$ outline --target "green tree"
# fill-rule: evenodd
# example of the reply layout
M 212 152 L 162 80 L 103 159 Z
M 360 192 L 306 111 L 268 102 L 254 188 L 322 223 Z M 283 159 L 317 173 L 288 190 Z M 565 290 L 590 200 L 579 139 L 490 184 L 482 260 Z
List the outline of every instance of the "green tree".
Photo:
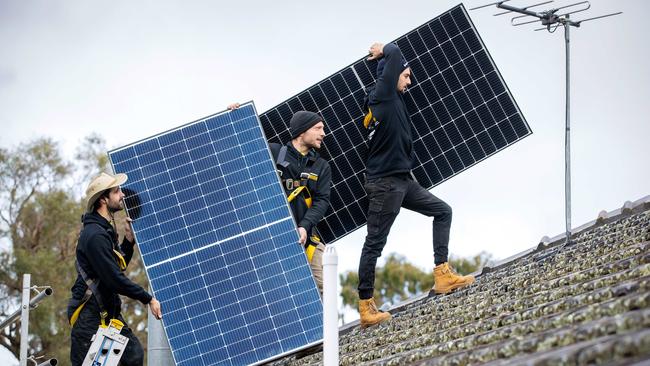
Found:
M 63 364 L 69 364 L 70 327 L 67 320 L 66 310 L 71 288 L 77 275 L 74 268 L 75 252 L 84 206 L 84 190 L 89 180 L 101 171 L 109 171 L 104 140 L 96 136 L 89 136 L 80 145 L 74 161 L 65 161 L 56 143 L 48 139 L 39 139 L 19 146 L 12 150 L 0 149 L 0 241 L 9 247 L 0 253 L 0 316 L 5 316 L 17 309 L 22 287 L 22 274 L 31 272 L 33 285 L 50 285 L 54 290 L 53 296 L 43 301 L 39 307 L 30 313 L 29 335 L 30 353 L 55 357 Z M 124 316 L 139 338 L 144 341 L 147 309 L 136 301 L 124 299 Z M 19 326 L 18 322 L 0 332 L 0 344 L 18 357 L 20 340 Z M 126 274 L 138 284 L 146 284 L 146 278 L 139 255 L 135 254 Z M 116 229 L 121 234 L 124 228 L 120 226 Z M 121 222 L 122 215 L 115 220 Z
M 108 156 L 106 152 L 107 150 L 105 142 L 103 138 L 97 134 L 91 134 L 84 139 L 78 147 L 74 156 L 76 168 L 72 183 L 74 185 L 76 194 L 83 198 L 85 188 L 88 183 L 93 177 L 102 172 L 112 173 Z
M 66 257 L 68 255 L 55 247 L 66 239 L 62 236 L 59 240 L 57 233 L 66 229 L 67 220 L 63 223 L 52 215 L 44 215 L 47 205 L 65 195 L 57 186 L 70 172 L 70 168 L 61 157 L 57 144 L 48 139 L 42 139 L 18 146 L 14 151 L 0 149 L 0 236 L 10 243 L 9 250 L 0 256 L 0 291 L 1 295 L 0 310 L 5 315 L 15 309 L 21 292 L 22 282 L 22 273 L 32 273 L 32 282 L 36 284 L 46 284 L 50 275 L 62 272 L 52 264 L 61 265 L 60 256 Z M 13 325 L 0 332 L 0 344 L 17 355 L 19 351 L 20 335 L 17 330 L 18 324 Z M 43 304 L 44 309 L 32 312 L 32 331 L 39 329 L 41 324 L 51 323 L 55 316 L 48 308 L 53 306 L 53 302 Z M 30 342 L 31 349 L 38 351 L 43 350 L 43 344 L 53 343 L 48 341 L 42 342 L 41 337 L 31 337 Z M 68 199 L 58 203 L 51 209 L 64 210 L 69 207 Z M 55 241 L 51 241 L 53 237 L 57 237 Z M 60 297 L 55 290 L 55 296 Z
M 425 271 L 408 262 L 403 256 L 392 253 L 387 257 L 384 265 L 376 268 L 374 297 L 378 307 L 387 302 L 394 304 L 430 290 L 433 286 L 433 271 Z M 357 271 L 349 271 L 339 276 L 342 289 L 341 294 L 344 306 L 348 306 L 354 309 L 358 309 L 358 295 L 357 288 L 359 279 Z M 484 266 L 489 260 L 491 256 L 483 252 L 472 258 L 450 258 L 450 264 L 460 273 L 467 274 L 476 271 Z

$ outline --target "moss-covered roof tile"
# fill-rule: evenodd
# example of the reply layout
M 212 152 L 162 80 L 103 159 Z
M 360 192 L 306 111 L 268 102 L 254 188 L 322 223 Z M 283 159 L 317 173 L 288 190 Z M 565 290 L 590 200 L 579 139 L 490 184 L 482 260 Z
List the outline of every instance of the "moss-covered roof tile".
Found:
M 340 365 L 469 365 L 473 364 L 508 365 L 634 364 L 650 360 L 650 211 L 644 203 L 643 210 L 628 210 L 614 218 L 600 217 L 594 226 L 575 234 L 574 244 L 561 248 L 561 243 L 546 245 L 481 274 L 474 285 L 448 295 L 430 296 L 393 310 L 393 319 L 388 323 L 362 330 L 357 326 L 340 334 Z M 317 351 L 306 356 L 293 355 L 274 361 L 272 365 L 318 365 L 322 363 L 322 353 Z

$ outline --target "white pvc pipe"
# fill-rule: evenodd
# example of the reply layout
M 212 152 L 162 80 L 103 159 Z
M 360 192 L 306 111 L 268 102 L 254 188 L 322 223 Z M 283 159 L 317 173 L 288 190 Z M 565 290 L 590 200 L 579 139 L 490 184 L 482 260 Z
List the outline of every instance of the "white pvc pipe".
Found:
M 337 366 L 339 362 L 338 316 L 338 298 L 337 294 L 338 280 L 338 273 L 337 269 L 338 261 L 337 251 L 333 245 L 328 245 L 323 256 L 323 278 L 324 282 L 323 287 L 323 362 L 324 366 Z

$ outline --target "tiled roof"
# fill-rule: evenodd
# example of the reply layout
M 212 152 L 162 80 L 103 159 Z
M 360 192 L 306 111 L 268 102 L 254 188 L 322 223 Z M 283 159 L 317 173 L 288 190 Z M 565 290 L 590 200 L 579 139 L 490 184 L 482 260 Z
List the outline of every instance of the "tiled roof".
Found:
M 393 318 L 390 322 L 363 330 L 354 325 L 342 328 L 340 339 L 340 365 L 373 365 L 465 365 L 469 364 L 512 365 L 633 364 L 650 361 L 650 197 L 609 214 L 601 213 L 598 219 L 581 227 L 572 244 L 562 248 L 563 238 L 547 239 L 551 243 L 541 243 L 537 248 L 482 272 L 473 286 L 448 295 L 424 297 L 392 310 Z M 317 365 L 322 363 L 322 353 L 318 351 L 306 356 L 293 355 L 272 363 L 276 365 Z

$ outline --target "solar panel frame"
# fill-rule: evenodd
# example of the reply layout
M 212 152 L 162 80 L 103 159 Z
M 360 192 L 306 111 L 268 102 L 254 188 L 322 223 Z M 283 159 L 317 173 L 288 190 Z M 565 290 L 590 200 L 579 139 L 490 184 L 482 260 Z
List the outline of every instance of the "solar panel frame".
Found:
M 502 150 L 529 135 L 532 131 L 463 5 L 459 4 L 395 40 L 412 68 L 413 84 L 404 96 L 413 124 L 415 159 L 414 176 L 424 188 L 430 189 Z M 363 117 L 362 102 L 366 88 L 373 85 L 377 61 L 368 61 L 363 57 L 261 114 L 260 120 L 271 142 L 287 143 L 290 116 L 298 110 L 308 110 L 321 114 L 325 121 L 327 132 L 321 152 L 324 158 L 329 159 L 332 170 L 332 194 L 331 207 L 317 227 L 324 241 L 332 243 L 364 225 L 366 220 L 367 198 L 363 187 L 365 164 L 368 145 L 361 122 Z M 424 52 L 419 52 L 414 47 L 425 47 Z M 353 218 L 354 226 L 350 227 L 349 217 Z
M 322 337 L 322 304 L 302 247 L 298 243 L 295 221 L 292 216 L 253 103 L 248 101 L 235 111 L 218 113 L 111 151 L 108 155 L 115 172 L 126 172 L 130 179 L 122 186 L 129 195 L 125 199 L 127 211 L 134 218 L 133 227 L 149 281 L 165 312 L 163 322 L 176 365 L 250 364 L 261 363 L 318 344 Z M 259 185 L 251 193 L 246 185 L 252 183 L 254 176 Z M 244 202 L 246 196 L 250 205 L 237 206 L 236 201 Z

